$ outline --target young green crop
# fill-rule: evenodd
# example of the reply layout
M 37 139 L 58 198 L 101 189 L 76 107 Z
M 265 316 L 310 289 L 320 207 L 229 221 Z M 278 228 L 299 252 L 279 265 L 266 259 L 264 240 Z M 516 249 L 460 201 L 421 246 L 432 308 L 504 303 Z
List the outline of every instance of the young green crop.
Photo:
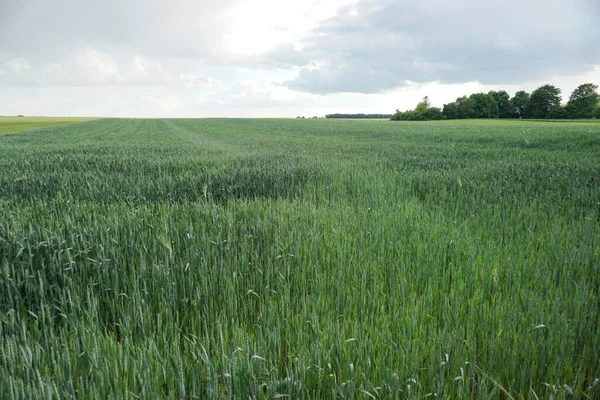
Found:
M 77 123 L 93 120 L 95 118 L 65 117 L 0 117 L 0 134 L 11 133 L 33 129 Z
M 600 254 L 600 134 L 597 123 L 474 122 L 404 123 L 350 120 L 107 120 L 5 135 L 0 140 L 0 398 L 278 398 L 499 398 L 600 397 Z

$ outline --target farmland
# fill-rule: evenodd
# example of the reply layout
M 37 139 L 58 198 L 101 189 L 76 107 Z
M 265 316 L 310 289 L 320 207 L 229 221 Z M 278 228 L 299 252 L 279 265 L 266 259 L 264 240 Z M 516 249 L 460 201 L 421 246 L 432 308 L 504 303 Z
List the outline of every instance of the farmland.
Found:
M 286 398 L 499 398 L 600 397 L 600 123 L 454 121 L 422 123 L 350 120 L 240 120 L 236 119 L 162 120 L 105 119 L 0 136 L 0 398 Z
M 4 117 L 0 116 L 0 134 L 17 132 L 21 131 L 69 124 L 93 120 L 93 118 L 69 117 Z

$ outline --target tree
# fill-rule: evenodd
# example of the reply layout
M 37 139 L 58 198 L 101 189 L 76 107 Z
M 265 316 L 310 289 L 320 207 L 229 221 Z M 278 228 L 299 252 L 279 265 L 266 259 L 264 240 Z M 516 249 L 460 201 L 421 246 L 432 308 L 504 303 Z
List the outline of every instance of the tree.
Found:
M 548 118 L 555 119 L 568 119 L 569 117 L 568 111 L 566 106 L 559 105 L 553 109 L 548 117 Z
M 518 118 L 523 118 L 525 114 L 525 108 L 528 102 L 530 97 L 529 93 L 522 91 L 518 91 L 510 100 L 510 106 L 512 113 L 511 117 Z
M 420 119 L 421 117 L 424 119 L 427 112 L 430 107 L 431 106 L 430 101 L 428 96 L 425 96 L 422 100 L 422 101 L 418 103 L 415 109 L 415 113 L 416 112 L 420 115 L 419 120 L 422 120 Z
M 524 116 L 527 118 L 541 119 L 550 118 L 556 111 L 556 109 L 560 107 L 561 99 L 561 90 L 555 86 L 547 84 L 540 87 L 533 91 L 527 104 L 524 111 Z
M 457 119 L 458 117 L 458 113 L 457 106 L 455 102 L 450 103 L 446 104 L 443 106 L 443 110 L 442 112 L 447 119 Z
M 456 102 L 457 114 L 459 119 L 475 118 L 474 103 L 472 99 L 465 96 L 457 98 Z
M 586 118 L 592 118 L 595 111 L 598 105 L 599 98 L 600 98 L 597 92 L 599 86 L 592 83 L 586 83 L 581 85 L 573 91 L 567 104 L 566 111 L 567 117 L 575 119 Z
M 472 118 L 498 118 L 499 112 L 498 108 L 498 104 L 496 101 L 491 95 L 483 93 L 474 93 L 469 98 L 473 103 L 473 114 Z
M 510 101 L 510 96 L 506 91 L 503 90 L 499 91 L 490 91 L 488 94 L 494 98 L 498 105 L 498 114 L 499 118 L 509 118 L 515 113 L 512 109 L 512 105 Z
M 348 119 L 388 119 L 392 117 L 392 114 L 361 114 L 363 113 L 357 114 L 348 114 L 336 113 L 334 114 L 327 114 L 324 118 L 331 119 L 341 118 Z
M 445 119 L 444 115 L 440 109 L 435 107 L 431 107 L 430 102 L 428 96 L 425 96 L 422 101 L 417 104 L 415 110 L 411 110 L 404 112 L 397 110 L 395 114 L 391 118 L 391 120 L 398 121 L 417 121 L 438 120 Z
M 440 120 L 445 119 L 445 117 L 440 108 L 434 107 L 429 107 L 426 112 L 425 114 L 426 120 Z
M 421 107 L 426 109 L 431 107 L 431 105 L 430 100 L 428 96 L 425 96 L 422 100 L 417 106 L 417 108 Z

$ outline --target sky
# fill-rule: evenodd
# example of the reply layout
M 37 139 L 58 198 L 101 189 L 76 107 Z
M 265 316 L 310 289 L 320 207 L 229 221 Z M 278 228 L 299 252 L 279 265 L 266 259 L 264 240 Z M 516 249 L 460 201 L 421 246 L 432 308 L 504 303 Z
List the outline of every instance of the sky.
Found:
M 0 0 L 0 115 L 37 115 L 119 117 L 268 117 L 323 116 L 330 113 L 386 113 L 413 108 L 426 94 L 435 107 L 475 92 L 504 89 L 513 94 L 518 90 L 530 91 L 547 82 L 562 89 L 565 102 L 574 88 L 584 82 L 600 83 L 600 0 L 293 0 Z

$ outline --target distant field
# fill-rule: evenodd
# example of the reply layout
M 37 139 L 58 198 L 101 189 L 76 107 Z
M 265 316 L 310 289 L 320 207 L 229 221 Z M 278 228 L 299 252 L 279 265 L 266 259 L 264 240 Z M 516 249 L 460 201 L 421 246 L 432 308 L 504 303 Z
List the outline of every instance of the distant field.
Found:
M 31 129 L 61 125 L 62 125 L 93 120 L 95 118 L 45 117 L 6 117 L 0 116 L 0 134 L 7 133 L 18 132 Z
M 161 120 L 107 119 L 0 136 L 0 398 L 289 398 L 293 399 L 380 398 L 504 399 L 509 398 L 600 398 L 600 132 L 598 123 L 470 121 L 420 123 L 358 120 L 243 120 L 239 119 Z

